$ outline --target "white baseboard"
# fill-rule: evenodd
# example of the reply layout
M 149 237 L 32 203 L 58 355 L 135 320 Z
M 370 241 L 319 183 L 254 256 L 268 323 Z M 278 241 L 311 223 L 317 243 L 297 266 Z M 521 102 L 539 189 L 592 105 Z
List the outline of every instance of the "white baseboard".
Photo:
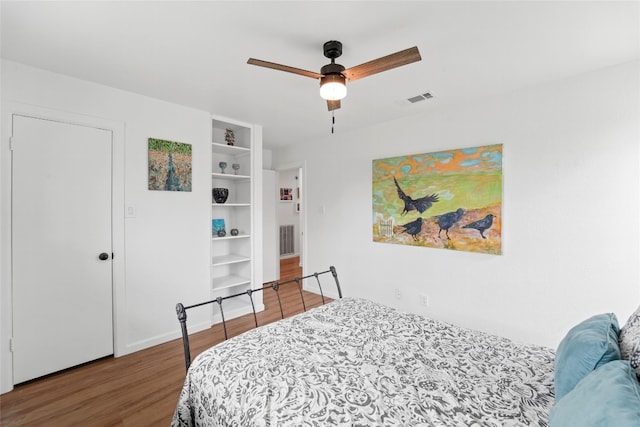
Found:
M 225 310 L 225 320 L 228 321 L 235 318 L 252 313 L 250 306 L 245 306 L 247 307 L 243 307 L 229 310 Z M 219 312 L 217 312 L 213 315 L 212 324 L 217 324 L 222 322 L 222 318 Z M 255 309 L 256 313 L 259 313 L 265 310 L 264 304 L 256 304 Z
M 118 355 L 118 357 L 133 353 L 142 350 L 174 340 L 182 337 L 180 329 L 176 327 L 176 331 L 169 333 L 153 337 L 133 343 L 127 344 L 125 348 L 125 352 Z M 207 321 L 192 325 L 188 325 L 188 331 L 190 335 L 193 333 L 207 329 L 211 327 L 211 322 Z
M 323 288 L 323 293 L 325 297 L 328 297 L 332 299 L 339 299 L 339 295 L 337 290 L 334 285 L 333 289 L 327 290 L 324 285 Z M 321 295 L 321 293 L 319 287 L 315 284 L 305 284 L 303 287 L 304 290 L 310 292 L 320 295 Z

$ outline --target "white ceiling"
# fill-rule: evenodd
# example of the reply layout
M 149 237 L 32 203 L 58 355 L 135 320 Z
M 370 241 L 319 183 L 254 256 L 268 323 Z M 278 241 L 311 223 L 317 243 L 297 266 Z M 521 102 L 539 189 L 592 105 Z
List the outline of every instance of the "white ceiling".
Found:
M 329 60 L 323 56 L 322 43 L 334 39 L 344 43 L 343 55 L 337 61 L 347 68 L 416 45 L 421 50 L 422 61 L 347 84 L 349 93 L 336 114 L 336 132 L 344 132 L 387 120 L 424 112 L 438 106 L 472 100 L 640 58 L 640 2 L 528 1 L 450 1 L 337 1 L 226 1 L 173 1 L 43 2 L 1 1 L 1 53 L 3 58 L 248 122 L 263 124 L 265 147 L 270 148 L 330 136 L 331 117 L 313 79 L 245 64 L 249 56 L 318 72 Z M 429 91 L 435 98 L 410 105 L 405 99 Z

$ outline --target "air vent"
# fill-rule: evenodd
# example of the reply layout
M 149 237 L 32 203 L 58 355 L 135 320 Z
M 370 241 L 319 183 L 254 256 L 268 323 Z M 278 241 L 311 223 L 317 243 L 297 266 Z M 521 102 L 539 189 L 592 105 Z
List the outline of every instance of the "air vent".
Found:
M 431 93 L 427 92 L 426 93 L 415 96 L 407 99 L 410 103 L 415 103 L 429 99 L 433 98 L 433 96 Z

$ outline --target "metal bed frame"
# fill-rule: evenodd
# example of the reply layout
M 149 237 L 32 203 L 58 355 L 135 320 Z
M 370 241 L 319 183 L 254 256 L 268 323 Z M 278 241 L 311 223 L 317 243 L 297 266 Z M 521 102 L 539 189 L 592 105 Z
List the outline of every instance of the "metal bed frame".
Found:
M 267 284 L 260 288 L 254 289 L 248 289 L 247 291 L 223 297 L 218 297 L 208 301 L 188 306 L 178 303 L 176 306 L 177 317 L 181 327 L 186 369 L 188 371 L 191 361 L 189 338 L 186 322 L 187 322 L 187 310 L 209 304 L 217 303 L 220 311 L 225 337 L 226 341 L 228 338 L 227 327 L 222 303 L 227 300 L 243 296 L 248 296 L 251 304 L 254 320 L 255 327 L 258 328 L 258 323 L 256 311 L 253 298 L 253 293 L 258 292 L 263 292 L 267 289 L 271 289 L 276 292 L 278 302 L 281 315 L 281 319 L 284 319 L 284 313 L 280 296 L 279 291 L 282 286 L 295 283 L 298 288 L 303 307 L 303 311 L 307 311 L 301 282 L 306 279 L 314 277 L 320 290 L 320 295 L 322 299 L 322 305 L 326 304 L 325 298 L 320 277 L 331 272 L 338 292 L 338 297 L 342 299 L 342 292 L 335 267 L 330 266 L 329 270 L 314 273 L 303 277 L 299 277 L 281 282 L 277 281 Z

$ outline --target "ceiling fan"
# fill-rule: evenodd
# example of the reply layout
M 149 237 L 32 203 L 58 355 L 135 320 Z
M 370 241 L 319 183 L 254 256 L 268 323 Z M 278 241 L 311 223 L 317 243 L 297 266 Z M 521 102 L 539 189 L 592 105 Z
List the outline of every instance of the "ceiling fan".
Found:
M 248 64 L 284 71 L 320 80 L 320 96 L 327 100 L 328 110 L 332 111 L 341 108 L 341 100 L 347 95 L 346 80 L 352 82 L 362 78 L 421 60 L 420 52 L 416 46 L 346 69 L 342 65 L 335 63 L 335 59 L 342 55 L 342 42 L 331 40 L 323 44 L 324 56 L 330 59 L 331 63 L 322 67 L 320 73 L 252 58 L 247 59 Z

